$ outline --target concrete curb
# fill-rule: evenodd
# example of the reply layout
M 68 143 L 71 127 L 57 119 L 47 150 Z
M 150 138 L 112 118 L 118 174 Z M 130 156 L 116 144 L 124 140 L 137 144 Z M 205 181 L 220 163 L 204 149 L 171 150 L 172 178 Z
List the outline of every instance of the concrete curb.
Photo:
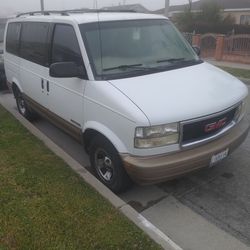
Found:
M 81 165 L 69 155 L 61 148 L 39 130 L 31 123 L 24 118 L 16 111 L 10 108 L 0 99 L 0 104 L 9 112 L 27 129 L 35 136 L 39 139 L 53 152 L 59 157 L 65 161 L 77 174 L 83 178 L 85 182 L 89 184 L 92 187 L 99 193 L 131 221 L 146 233 L 149 237 L 160 245 L 167 250 L 182 250 L 182 248 L 180 247 L 167 236 L 152 224 L 145 218 L 130 206 L 127 204 L 112 192 L 97 179 L 87 171 L 85 167 Z

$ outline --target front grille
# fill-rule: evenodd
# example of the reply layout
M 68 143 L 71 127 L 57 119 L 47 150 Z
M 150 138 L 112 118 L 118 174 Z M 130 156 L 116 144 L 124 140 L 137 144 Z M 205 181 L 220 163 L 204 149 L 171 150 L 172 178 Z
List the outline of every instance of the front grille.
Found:
M 182 133 L 182 143 L 183 145 L 202 140 L 206 139 L 215 135 L 218 133 L 230 124 L 231 124 L 235 116 L 235 115 L 237 108 L 235 108 L 231 110 L 222 114 L 219 114 L 209 118 L 200 119 L 200 120 L 192 122 L 188 122 L 183 124 Z

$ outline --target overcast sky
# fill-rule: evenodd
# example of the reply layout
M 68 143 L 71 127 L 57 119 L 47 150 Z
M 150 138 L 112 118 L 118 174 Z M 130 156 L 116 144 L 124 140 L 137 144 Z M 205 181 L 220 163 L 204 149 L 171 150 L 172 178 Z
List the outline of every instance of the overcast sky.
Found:
M 40 0 L 0 0 L 0 17 L 4 17 L 10 15 L 12 15 L 18 12 L 25 12 L 29 11 L 40 10 Z M 45 9 L 69 9 L 86 7 L 92 9 L 94 0 L 44 0 L 45 4 Z M 125 1 L 127 4 L 131 4 L 138 3 L 142 4 L 149 9 L 153 10 L 163 8 L 165 4 L 165 0 L 98 0 L 98 9 L 105 6 L 116 5 Z M 170 5 L 176 5 L 186 3 L 189 1 L 187 0 L 170 0 Z

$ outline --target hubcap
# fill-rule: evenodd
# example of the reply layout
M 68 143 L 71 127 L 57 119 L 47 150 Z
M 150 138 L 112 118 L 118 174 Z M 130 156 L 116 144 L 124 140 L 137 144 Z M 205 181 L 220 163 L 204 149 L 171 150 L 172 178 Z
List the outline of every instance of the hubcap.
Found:
M 24 114 L 25 114 L 26 110 L 25 103 L 24 99 L 20 96 L 19 95 L 18 100 L 19 108 L 21 113 Z
M 104 181 L 108 182 L 112 181 L 114 173 L 114 169 L 112 160 L 111 159 L 107 153 L 102 149 L 98 149 L 95 154 L 95 163 L 98 174 Z

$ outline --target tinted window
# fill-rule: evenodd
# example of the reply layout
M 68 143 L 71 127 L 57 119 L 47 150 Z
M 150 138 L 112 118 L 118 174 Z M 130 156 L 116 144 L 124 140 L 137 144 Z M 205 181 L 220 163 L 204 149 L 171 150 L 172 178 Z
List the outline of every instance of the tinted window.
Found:
M 38 64 L 46 66 L 48 65 L 48 45 L 47 41 L 49 28 L 49 24 L 47 23 L 23 23 L 22 26 L 21 42 L 20 49 L 20 54 L 23 58 Z
M 18 55 L 19 51 L 19 40 L 20 36 L 21 24 L 19 23 L 10 23 L 8 26 L 7 36 L 6 41 L 6 48 L 7 52 L 17 55 Z
M 68 25 L 64 25 L 58 24 L 55 27 L 54 34 L 52 50 L 52 63 L 61 62 L 75 62 L 78 66 L 83 65 L 82 57 L 81 54 L 79 46 L 75 32 L 72 26 Z
M 1 24 L 0 22 L 0 43 L 3 42 L 4 37 L 5 25 L 6 24 Z

